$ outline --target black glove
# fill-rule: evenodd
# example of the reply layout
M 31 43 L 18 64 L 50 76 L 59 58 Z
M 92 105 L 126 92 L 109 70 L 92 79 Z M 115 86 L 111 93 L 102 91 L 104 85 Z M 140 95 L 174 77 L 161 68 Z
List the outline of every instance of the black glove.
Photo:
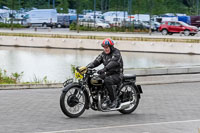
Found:
M 92 68 L 90 69 L 94 68 L 94 64 L 92 63 L 89 64 L 85 67 L 90 68 Z
M 106 68 L 104 66 L 104 68 L 97 71 L 97 73 L 101 75 L 102 74 L 106 72 Z

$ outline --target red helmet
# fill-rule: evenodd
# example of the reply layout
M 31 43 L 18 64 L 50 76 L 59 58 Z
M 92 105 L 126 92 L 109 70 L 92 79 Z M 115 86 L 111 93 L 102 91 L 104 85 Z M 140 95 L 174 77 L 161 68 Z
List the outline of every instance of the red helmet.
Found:
M 114 41 L 112 39 L 108 38 L 104 39 L 101 45 L 102 47 L 106 46 L 106 45 L 110 47 L 110 46 L 114 46 Z

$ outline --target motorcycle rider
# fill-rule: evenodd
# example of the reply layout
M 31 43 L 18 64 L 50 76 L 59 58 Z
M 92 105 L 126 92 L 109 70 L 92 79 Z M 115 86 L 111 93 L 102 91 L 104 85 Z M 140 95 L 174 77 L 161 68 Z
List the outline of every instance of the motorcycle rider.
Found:
M 117 85 L 119 85 L 121 83 L 123 71 L 123 62 L 122 57 L 120 51 L 116 48 L 114 46 L 114 41 L 111 39 L 108 38 L 104 40 L 103 41 L 101 45 L 104 49 L 104 51 L 99 55 L 97 57 L 94 61 L 87 65 L 88 68 L 94 68 L 102 64 L 104 65 L 104 68 L 96 72 L 98 73 L 100 78 L 104 79 L 104 83 L 106 88 L 108 91 L 111 103 L 107 106 L 109 106 L 109 108 L 114 108 L 117 106 L 116 91 Z

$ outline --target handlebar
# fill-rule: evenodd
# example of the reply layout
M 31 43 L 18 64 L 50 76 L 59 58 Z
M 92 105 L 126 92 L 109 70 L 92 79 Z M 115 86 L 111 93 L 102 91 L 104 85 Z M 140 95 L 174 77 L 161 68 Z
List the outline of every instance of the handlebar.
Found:
M 97 72 L 97 70 L 95 69 L 88 68 L 87 74 L 91 75 Z

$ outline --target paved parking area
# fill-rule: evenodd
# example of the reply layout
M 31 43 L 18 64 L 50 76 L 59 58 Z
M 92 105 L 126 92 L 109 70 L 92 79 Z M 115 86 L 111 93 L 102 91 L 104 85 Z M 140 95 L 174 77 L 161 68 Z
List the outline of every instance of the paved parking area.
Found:
M 71 132 L 96 133 L 120 133 L 124 132 L 129 133 L 199 133 L 200 127 L 200 89 L 200 83 L 196 82 L 196 83 L 163 84 L 161 85 L 142 85 L 144 93 L 137 109 L 135 112 L 129 115 L 123 115 L 118 112 L 100 112 L 88 110 L 80 117 L 76 119 L 72 119 L 65 116 L 61 111 L 59 105 L 59 98 L 61 93 L 61 89 L 43 89 L 21 90 L 0 90 L 0 133 L 67 133 Z
M 153 37 L 170 38 L 187 38 L 191 39 L 191 38 L 195 39 L 199 39 L 200 35 L 200 32 L 194 36 L 185 36 L 182 34 L 176 33 L 178 34 L 168 35 L 162 35 L 161 32 L 152 32 L 151 35 L 147 32 L 148 33 L 142 33 L 132 32 L 134 33 L 128 32 L 110 32 L 92 31 L 80 31 L 78 34 L 77 31 L 71 30 L 68 29 L 70 28 L 56 28 L 49 30 L 49 28 L 44 28 L 38 29 L 36 32 L 34 28 L 15 29 L 12 31 L 9 29 L 5 29 L 1 28 L 0 31 L 1 32 L 21 33 L 27 33 L 50 34 L 59 34 L 76 35 L 87 35 L 94 36 L 92 35 L 99 36 L 112 36 L 129 37 Z

